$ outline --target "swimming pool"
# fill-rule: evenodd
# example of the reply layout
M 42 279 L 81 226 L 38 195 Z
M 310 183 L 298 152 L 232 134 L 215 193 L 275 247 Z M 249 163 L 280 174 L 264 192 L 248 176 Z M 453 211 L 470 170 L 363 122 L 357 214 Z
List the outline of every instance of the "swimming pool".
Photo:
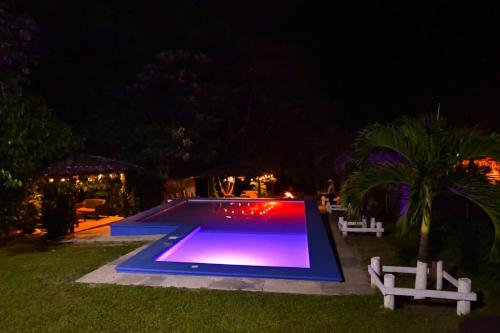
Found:
M 277 278 L 334 281 L 344 281 L 334 252 L 315 202 L 310 200 L 236 199 L 178 199 L 126 219 L 111 225 L 111 236 L 165 234 L 165 236 L 134 256 L 117 266 L 117 272 L 179 274 Z

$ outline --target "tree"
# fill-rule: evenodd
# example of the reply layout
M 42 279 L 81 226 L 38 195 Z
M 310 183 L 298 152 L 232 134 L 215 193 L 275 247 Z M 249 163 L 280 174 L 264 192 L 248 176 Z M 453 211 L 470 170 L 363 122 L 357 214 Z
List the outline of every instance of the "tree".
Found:
M 55 117 L 52 110 L 48 108 L 43 98 L 26 93 L 25 89 L 29 83 L 30 66 L 35 64 L 38 57 L 35 37 L 38 27 L 30 18 L 18 15 L 7 5 L 1 3 L 0 8 L 0 167 L 0 232 L 12 225 L 28 230 L 33 229 L 40 217 L 40 206 L 41 196 L 37 182 L 40 176 L 41 169 L 49 162 L 76 148 L 80 143 L 72 133 L 71 129 Z
M 31 18 L 17 15 L 8 4 L 0 4 L 0 98 L 5 99 L 11 94 L 20 94 L 21 86 L 29 82 L 28 77 L 30 73 L 30 67 L 38 61 L 38 50 L 35 35 L 39 30 L 38 26 Z
M 486 212 L 494 225 L 495 239 L 490 254 L 491 259 L 497 262 L 500 258 L 500 187 L 491 183 L 486 175 L 486 170 L 475 167 L 471 161 L 487 157 L 500 161 L 500 135 L 483 133 L 470 128 L 459 129 L 448 126 L 445 120 L 437 115 L 416 117 L 404 117 L 393 123 L 385 124 L 376 123 L 369 125 L 358 133 L 354 148 L 360 170 L 349 177 L 342 191 L 343 200 L 359 208 L 363 198 L 370 190 L 382 185 L 397 184 L 400 192 L 402 205 L 400 212 L 399 223 L 403 230 L 407 230 L 410 225 L 417 225 L 420 229 L 420 239 L 418 257 L 420 261 L 426 261 L 428 257 L 428 241 L 431 224 L 439 221 L 431 221 L 433 201 L 438 195 L 448 192 L 461 196 L 473 202 Z M 394 158 L 374 158 L 377 152 L 388 151 L 393 153 Z M 462 161 L 470 161 L 467 165 Z
M 132 155 L 142 164 L 154 169 L 159 177 L 163 179 L 174 176 L 185 176 L 193 165 L 205 165 L 214 159 L 220 140 L 220 110 L 225 102 L 224 97 L 225 86 L 219 84 L 213 69 L 213 62 L 206 54 L 175 50 L 158 54 L 153 62 L 144 67 L 133 82 L 126 88 L 126 94 L 112 115 L 112 125 L 98 135 L 108 135 L 118 142 L 123 156 Z
M 49 162 L 61 157 L 79 146 L 80 142 L 73 134 L 69 126 L 58 120 L 42 98 L 35 96 L 23 96 L 16 98 L 12 98 L 0 104 L 0 159 L 0 166 L 10 170 L 12 174 L 21 179 L 25 179 L 34 175 Z
M 75 149 L 80 145 L 80 141 L 75 137 L 69 127 L 54 117 L 52 110 L 47 107 L 42 98 L 21 96 L 4 100 L 0 104 L 0 149 L 0 200 L 2 213 L 0 215 L 0 230 L 10 226 L 22 227 L 26 230 L 32 230 L 39 221 L 41 196 L 38 183 L 43 167 L 52 161 Z

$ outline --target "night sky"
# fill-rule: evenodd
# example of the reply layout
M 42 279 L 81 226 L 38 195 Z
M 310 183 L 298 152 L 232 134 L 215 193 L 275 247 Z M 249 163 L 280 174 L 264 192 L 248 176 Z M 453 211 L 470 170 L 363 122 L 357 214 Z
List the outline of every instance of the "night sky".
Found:
M 70 122 L 77 124 L 84 114 L 111 103 L 115 96 L 157 52 L 172 49 L 185 49 L 206 52 L 218 59 L 220 64 L 239 56 L 234 47 L 247 43 L 280 46 L 299 60 L 308 82 L 308 86 L 327 107 L 340 127 L 356 129 L 371 121 L 390 120 L 399 115 L 435 111 L 440 102 L 442 113 L 456 124 L 479 123 L 484 127 L 497 128 L 500 122 L 499 110 L 500 66 L 499 21 L 495 9 L 483 7 L 477 2 L 435 1 L 429 2 L 387 1 L 355 2 L 271 1 L 90 1 L 70 2 L 62 0 L 35 1 L 22 0 L 17 3 L 19 9 L 35 18 L 41 29 L 40 39 L 45 52 L 33 76 L 33 86 L 41 91 L 60 116 Z

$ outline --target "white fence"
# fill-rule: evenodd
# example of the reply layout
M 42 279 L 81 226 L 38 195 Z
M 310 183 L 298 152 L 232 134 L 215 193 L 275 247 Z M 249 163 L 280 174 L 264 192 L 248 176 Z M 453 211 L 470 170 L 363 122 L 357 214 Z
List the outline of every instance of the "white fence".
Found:
M 348 221 L 343 218 L 345 217 L 339 217 L 338 223 L 338 227 L 341 232 L 343 237 L 347 237 L 349 232 L 360 233 L 375 233 L 377 237 L 382 237 L 384 230 L 382 223 L 374 220 L 376 219 L 372 217 L 370 220 L 370 224 L 368 227 L 367 222 L 365 217 L 359 222 Z
M 372 288 L 378 288 L 384 297 L 384 307 L 389 309 L 394 310 L 395 306 L 395 296 L 412 296 L 417 299 L 432 298 L 448 299 L 457 301 L 457 315 L 465 315 L 470 313 L 471 305 L 471 301 L 477 301 L 477 294 L 471 291 L 471 280 L 467 278 L 462 278 L 456 279 L 444 270 L 442 261 L 438 261 L 436 267 L 436 290 L 427 289 L 426 283 L 422 286 L 416 286 L 416 288 L 399 288 L 395 287 L 395 274 L 384 274 L 382 283 L 381 276 L 382 273 L 393 273 L 416 274 L 417 270 L 422 269 L 428 276 L 429 272 L 426 263 L 418 262 L 418 267 L 383 266 L 381 268 L 380 257 L 372 257 L 368 270 L 371 280 L 371 284 Z M 455 287 L 457 291 L 442 291 L 443 279 L 447 281 Z

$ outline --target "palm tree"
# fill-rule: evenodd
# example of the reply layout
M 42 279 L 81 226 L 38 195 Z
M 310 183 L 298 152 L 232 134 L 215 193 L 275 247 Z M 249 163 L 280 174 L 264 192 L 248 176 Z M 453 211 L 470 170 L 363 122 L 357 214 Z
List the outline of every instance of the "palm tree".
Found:
M 428 258 L 428 240 L 431 224 L 431 214 L 433 201 L 436 196 L 448 192 L 461 196 L 473 202 L 486 212 L 493 223 L 495 232 L 495 240 L 490 253 L 491 259 L 498 261 L 500 257 L 500 186 L 492 184 L 486 176 L 486 170 L 474 166 L 473 160 L 490 157 L 500 162 L 500 136 L 495 133 L 487 134 L 468 128 L 459 129 L 448 126 L 445 120 L 436 115 L 428 115 L 417 117 L 404 117 L 390 124 L 371 124 L 359 132 L 354 145 L 354 151 L 360 171 L 351 175 L 347 180 L 342 192 L 343 202 L 350 202 L 353 207 L 360 207 L 363 198 L 367 192 L 376 187 L 389 184 L 396 184 L 401 193 L 402 205 L 398 222 L 404 231 L 412 224 L 420 227 L 420 240 L 418 254 L 418 261 L 426 262 Z M 382 151 L 386 157 L 391 153 L 393 158 L 385 158 L 377 160 L 376 155 Z

